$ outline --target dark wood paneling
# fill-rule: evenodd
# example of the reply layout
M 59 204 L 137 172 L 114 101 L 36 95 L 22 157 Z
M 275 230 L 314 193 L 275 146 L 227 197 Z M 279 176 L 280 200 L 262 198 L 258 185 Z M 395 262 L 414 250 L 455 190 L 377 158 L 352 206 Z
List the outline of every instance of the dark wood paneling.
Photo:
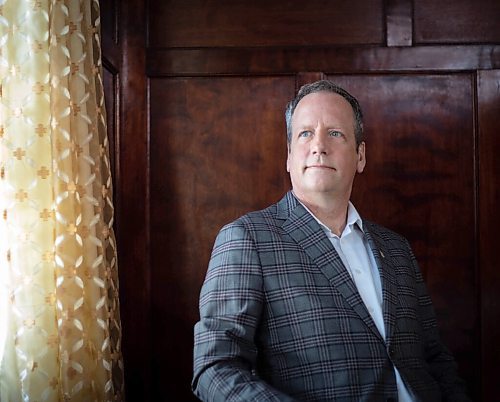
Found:
M 119 113 L 119 88 L 118 84 L 119 78 L 116 70 L 110 66 L 105 64 L 103 70 L 103 82 L 105 99 L 106 111 L 107 129 L 109 145 L 108 147 L 109 151 L 111 172 L 114 187 L 116 184 L 118 179 L 119 167 L 118 147 L 119 135 L 118 131 Z
M 117 0 L 105 0 L 100 2 L 101 20 L 101 32 L 103 37 L 110 40 L 116 44 L 118 43 L 118 32 L 119 10 Z
M 155 352 L 153 356 L 153 376 L 155 395 L 169 395 L 169 400 L 189 401 L 192 370 L 193 327 L 198 318 L 198 296 L 205 274 L 215 236 L 222 226 L 246 212 L 262 208 L 279 199 L 289 186 L 286 171 L 286 139 L 283 109 L 286 102 L 294 94 L 294 77 L 268 78 L 173 79 L 156 79 L 151 82 L 151 229 L 154 234 L 151 239 L 152 311 L 155 329 L 152 335 Z
M 117 39 L 118 27 L 118 8 L 115 0 L 100 2 L 101 36 L 102 65 L 103 81 L 103 87 L 105 99 L 107 126 L 109 144 L 110 164 L 113 184 L 116 185 L 119 173 L 119 163 L 120 159 L 118 154 L 119 150 L 118 146 L 119 138 L 119 112 L 120 102 L 119 79 L 119 73 L 121 66 L 121 60 L 118 56 L 120 52 Z M 115 207 L 118 200 L 114 199 Z M 115 231 L 117 232 L 116 222 L 115 219 Z M 113 196 L 116 198 L 116 192 Z
M 500 45 L 488 46 L 430 46 L 408 47 L 310 47 L 274 49 L 256 48 L 169 49 L 148 50 L 148 76 L 207 76 L 252 74 L 257 75 L 292 74 L 318 71 L 342 73 L 387 71 L 394 72 L 414 72 L 430 70 L 437 71 L 453 71 L 500 68 Z
M 414 2 L 414 16 L 415 42 L 420 44 L 443 43 L 500 43 L 500 2 L 496 0 L 419 0 Z
M 124 359 L 126 395 L 127 401 L 152 401 L 150 394 L 150 365 L 153 348 L 151 341 L 149 239 L 149 212 L 147 103 L 147 78 L 145 74 L 145 6 L 142 0 L 129 0 L 119 3 L 119 46 L 115 46 L 113 55 L 119 63 L 119 82 L 120 96 L 118 129 L 117 156 L 119 169 L 117 175 L 119 179 L 116 189 L 116 196 L 119 207 L 116 214 L 119 231 L 117 244 L 120 285 L 121 319 L 123 333 L 122 346 Z M 116 43 L 109 39 L 107 43 Z
M 386 0 L 386 16 L 387 46 L 411 46 L 413 39 L 413 0 Z
M 382 44 L 384 40 L 383 19 L 383 0 L 338 0 L 331 2 L 320 0 L 311 0 L 307 2 L 300 0 L 277 1 L 259 0 L 250 1 L 244 0 L 219 0 L 215 1 L 191 0 L 150 0 L 149 47 L 231 47 L 243 45 L 250 46 L 289 46 L 365 44 Z
M 149 46 L 146 59 L 146 6 L 140 0 L 101 2 L 106 92 L 112 90 L 114 80 L 121 85 L 116 153 L 118 247 L 127 399 L 131 401 L 191 400 L 192 326 L 197 318 L 197 300 L 215 234 L 221 225 L 242 213 L 272 203 L 289 187 L 285 164 L 283 108 L 298 84 L 330 74 L 359 97 L 365 109 L 368 141 L 368 168 L 356 182 L 355 200 L 364 214 L 406 235 L 414 246 L 436 306 L 443 337 L 455 354 L 477 401 L 482 380 L 482 400 L 494 400 L 496 367 L 500 357 L 494 348 L 500 333 L 498 322 L 500 306 L 495 297 L 500 285 L 495 253 L 495 231 L 500 216 L 495 209 L 500 173 L 494 150 L 498 148 L 499 71 L 479 71 L 477 98 L 475 91 L 475 70 L 500 68 L 499 1 L 433 0 L 272 1 L 212 0 L 147 1 Z M 149 156 L 148 115 L 151 121 L 152 147 Z M 153 77 L 149 100 L 147 76 Z M 474 124 L 481 130 L 477 139 Z
M 475 258 L 476 247 L 475 226 L 475 156 L 473 78 L 470 74 L 442 75 L 408 75 L 330 76 L 348 89 L 361 101 L 365 114 L 367 153 L 367 166 L 364 173 L 356 178 L 353 199 L 362 215 L 405 235 L 411 243 L 424 275 L 433 301 L 444 342 L 454 353 L 464 378 L 473 388 L 478 382 L 478 354 L 477 331 L 479 320 L 476 293 L 477 288 Z
M 499 125 L 500 109 L 500 70 L 478 72 L 478 112 L 479 134 L 479 194 L 480 200 L 479 207 L 479 258 L 481 269 L 480 273 L 482 317 L 481 327 L 482 371 L 483 401 L 492 401 L 498 398 L 498 365 L 500 361 L 500 350 L 498 343 L 500 336 L 500 327 L 499 323 L 500 313 L 500 276 L 498 252 L 498 229 L 500 225 L 500 215 L 498 211 L 498 201 L 500 197 L 500 159 L 497 154 L 500 147 Z

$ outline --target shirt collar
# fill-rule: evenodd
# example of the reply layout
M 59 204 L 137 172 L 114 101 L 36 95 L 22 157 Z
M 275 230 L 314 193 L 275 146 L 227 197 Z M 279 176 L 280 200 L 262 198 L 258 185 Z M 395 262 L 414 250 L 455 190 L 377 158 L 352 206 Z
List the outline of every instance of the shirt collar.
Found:
M 347 216 L 346 227 L 353 227 L 355 224 L 364 234 L 363 222 L 361 217 L 351 201 L 349 201 L 348 206 Z M 311 210 L 303 203 L 297 199 L 300 203 L 311 215 L 315 219 L 322 229 L 328 232 L 331 232 L 331 230 L 317 218 Z
M 364 232 L 363 226 L 363 222 L 361 217 L 356 209 L 353 204 L 349 201 L 348 208 L 348 210 L 347 225 L 351 225 L 351 226 L 356 224 L 359 228 L 360 230 Z

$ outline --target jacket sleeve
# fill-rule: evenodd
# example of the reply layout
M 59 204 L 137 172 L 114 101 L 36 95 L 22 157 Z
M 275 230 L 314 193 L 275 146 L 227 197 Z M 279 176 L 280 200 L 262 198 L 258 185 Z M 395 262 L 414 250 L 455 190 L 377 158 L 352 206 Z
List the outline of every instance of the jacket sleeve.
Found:
M 197 397 L 203 401 L 294 401 L 290 397 L 277 390 L 258 377 L 255 371 L 257 354 L 257 350 L 254 339 L 261 315 L 264 302 L 262 272 L 258 254 L 254 242 L 245 226 L 240 223 L 232 223 L 222 229 L 216 239 L 205 280 L 200 293 L 200 320 L 194 327 L 194 374 L 192 384 L 193 391 Z
M 421 273 L 414 255 L 408 243 L 407 243 L 414 269 L 415 274 L 421 324 L 422 324 L 424 341 L 424 356 L 430 370 L 430 373 L 440 386 L 443 401 L 463 402 L 472 400 L 467 396 L 465 382 L 458 376 L 456 363 L 451 353 L 441 341 L 434 310 Z

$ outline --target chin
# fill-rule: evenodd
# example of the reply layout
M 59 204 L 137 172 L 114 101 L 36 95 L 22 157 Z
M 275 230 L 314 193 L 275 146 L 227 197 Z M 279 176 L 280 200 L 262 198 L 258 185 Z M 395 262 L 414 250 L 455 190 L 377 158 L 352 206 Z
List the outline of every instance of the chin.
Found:
M 303 188 L 303 193 L 312 194 L 321 194 L 334 193 L 335 191 L 335 187 L 329 186 L 308 186 L 310 187 Z
M 316 181 L 307 185 L 307 187 L 310 191 L 321 192 L 329 192 L 333 190 L 337 187 L 334 183 L 322 181 Z

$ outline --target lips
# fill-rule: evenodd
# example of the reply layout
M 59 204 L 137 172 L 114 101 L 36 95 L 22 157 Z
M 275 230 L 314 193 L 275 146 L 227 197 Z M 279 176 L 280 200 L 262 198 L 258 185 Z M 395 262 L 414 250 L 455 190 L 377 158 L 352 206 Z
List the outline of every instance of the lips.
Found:
M 306 169 L 321 169 L 334 170 L 336 169 L 330 166 L 318 164 L 314 164 L 316 165 L 310 165 L 306 166 Z

